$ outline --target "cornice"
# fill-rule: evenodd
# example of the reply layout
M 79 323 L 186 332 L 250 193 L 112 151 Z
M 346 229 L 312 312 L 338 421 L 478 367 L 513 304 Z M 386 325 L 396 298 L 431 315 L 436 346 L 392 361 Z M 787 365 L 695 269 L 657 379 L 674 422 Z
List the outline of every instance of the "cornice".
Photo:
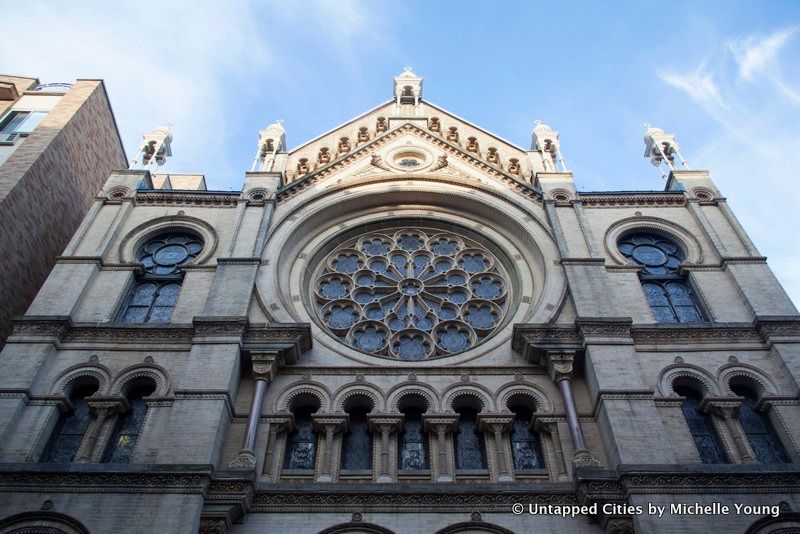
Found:
M 240 192 L 231 193 L 219 192 L 196 192 L 167 190 L 159 191 L 138 191 L 133 199 L 136 205 L 184 206 L 192 206 L 215 207 L 231 208 L 236 207 L 240 198 Z
M 686 205 L 686 198 L 683 193 L 651 192 L 611 193 L 607 194 L 589 193 L 581 194 L 579 191 L 577 200 L 581 201 L 584 207 L 597 208 L 638 207 L 682 207 Z
M 6 470 L 0 464 L 0 492 L 77 493 L 151 493 L 205 494 L 211 481 L 211 469 L 190 470 L 184 469 L 174 470 L 149 470 L 149 466 L 143 466 L 141 471 L 128 470 L 120 471 L 105 469 L 101 471 L 89 471 L 96 466 L 88 466 L 87 470 L 76 470 L 72 464 L 66 466 L 69 470 L 59 468 L 50 470 L 53 466 L 46 464 L 36 464 L 35 470 L 26 466 L 22 469 L 17 463 L 17 469 Z
M 25 342 L 94 343 L 123 344 L 176 344 L 189 346 L 193 343 L 228 342 L 242 344 L 246 350 L 254 350 L 272 348 L 298 355 L 310 349 L 312 345 L 310 325 L 306 323 L 264 324 L 250 324 L 245 317 L 195 317 L 192 324 L 184 323 L 167 324 L 73 323 L 67 316 L 27 316 L 14 320 L 14 332 L 8 343 Z
M 800 316 L 758 318 L 752 323 L 703 323 L 681 324 L 631 324 L 630 319 L 613 318 L 609 319 L 577 319 L 575 325 L 527 324 L 514 324 L 511 348 L 533 363 L 538 363 L 546 352 L 564 350 L 583 350 L 587 344 L 604 343 L 628 343 L 632 341 L 634 345 L 685 345 L 758 344 L 766 345 L 777 342 L 800 343 Z

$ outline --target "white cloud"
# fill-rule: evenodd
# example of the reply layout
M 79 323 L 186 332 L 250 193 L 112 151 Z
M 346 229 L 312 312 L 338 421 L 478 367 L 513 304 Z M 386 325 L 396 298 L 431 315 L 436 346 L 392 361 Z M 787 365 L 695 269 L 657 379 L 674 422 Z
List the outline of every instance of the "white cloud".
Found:
M 705 64 L 701 64 L 696 70 L 685 73 L 665 72 L 658 73 L 659 77 L 668 84 L 687 93 L 693 100 L 707 108 L 719 108 L 726 109 L 728 106 L 721 94 L 712 74 L 706 70 Z
M 715 68 L 709 71 L 704 61 L 696 70 L 683 75 L 657 73 L 665 83 L 684 92 L 705 111 L 708 124 L 704 129 L 711 133 L 705 146 L 693 147 L 691 160 L 695 168 L 710 168 L 715 182 L 729 200 L 732 208 L 762 254 L 770 257 L 770 265 L 794 302 L 800 304 L 800 279 L 796 267 L 799 255 L 786 248 L 787 244 L 796 241 L 791 225 L 787 225 L 787 213 L 794 213 L 800 198 L 796 185 L 800 175 L 792 156 L 800 151 L 800 123 L 786 119 L 797 113 L 798 95 L 792 88 L 792 80 L 784 80 L 777 61 L 778 53 L 796 31 L 792 28 L 774 32 L 765 37 L 751 36 L 726 43 L 726 49 L 732 52 L 736 63 L 726 62 L 724 57 L 709 57 Z M 753 82 L 746 84 L 736 83 L 737 78 Z M 719 96 L 725 92 L 726 101 Z
M 764 37 L 752 35 L 745 38 L 728 41 L 728 47 L 738 64 L 740 77 L 746 80 L 751 80 L 755 75 L 774 69 L 774 63 L 778 53 L 792 36 L 797 32 L 798 27 L 791 27 L 774 32 Z

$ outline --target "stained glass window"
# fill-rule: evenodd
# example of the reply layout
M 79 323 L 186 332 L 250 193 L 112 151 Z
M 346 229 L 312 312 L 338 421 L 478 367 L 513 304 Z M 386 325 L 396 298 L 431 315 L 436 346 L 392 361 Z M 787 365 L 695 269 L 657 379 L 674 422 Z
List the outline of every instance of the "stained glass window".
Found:
M 738 418 L 759 463 L 789 463 L 790 459 L 766 413 L 756 410 L 757 395 L 747 387 L 737 385 L 730 387 L 734 394 L 744 398 L 738 412 Z
M 534 432 L 531 427 L 533 413 L 530 409 L 523 407 L 512 407 L 511 411 L 515 413 L 515 417 L 511 432 L 511 444 L 515 470 L 535 469 L 539 469 L 544 467 L 538 436 Z
M 686 276 L 679 273 L 679 267 L 685 259 L 684 253 L 679 246 L 669 239 L 651 233 L 634 233 L 623 236 L 618 245 L 620 252 L 629 260 L 644 267 L 639 275 L 646 298 L 658 323 L 697 323 L 705 320 L 697 299 Z
M 343 436 L 342 459 L 342 470 L 368 470 L 372 468 L 372 434 L 368 427 L 367 415 L 368 410 L 364 408 L 355 408 L 349 411 L 349 429 Z
M 368 232 L 344 242 L 323 261 L 313 284 L 314 299 L 317 315 L 323 325 L 341 341 L 362 352 L 404 360 L 420 360 L 455 354 L 475 347 L 494 333 L 501 325 L 509 304 L 508 276 L 500 261 L 484 245 L 458 234 L 434 229 L 413 227 L 390 231 Z
M 148 241 L 140 251 L 138 258 L 144 267 L 144 275 L 138 279 L 131 289 L 121 312 L 119 320 L 125 323 L 165 323 L 169 322 L 181 288 L 182 273 L 181 266 L 193 263 L 203 246 L 199 239 L 189 233 L 170 233 L 161 235 Z
M 295 422 L 295 426 L 293 431 L 288 435 L 284 463 L 284 469 L 301 470 L 313 470 L 315 465 L 317 441 L 317 434 L 314 429 L 311 415 L 315 409 L 304 407 L 294 410 Z
M 76 389 L 69 397 L 72 408 L 69 412 L 61 414 L 42 456 L 41 461 L 46 462 L 69 463 L 73 460 L 91 420 L 91 415 L 87 400 L 98 389 L 93 386 L 84 386 Z
M 702 462 L 708 464 L 727 463 L 722 451 L 724 450 L 718 435 L 712 423 L 710 414 L 700 410 L 700 406 L 703 396 L 691 387 L 675 387 L 675 392 L 685 398 L 681 406 L 686 421 Z
M 403 410 L 404 416 L 404 426 L 398 437 L 399 448 L 398 459 L 398 469 L 404 471 L 424 470 L 429 469 L 428 448 L 428 438 L 423 428 L 422 415 L 422 410 L 417 408 L 410 408 Z
M 151 386 L 143 386 L 133 390 L 126 396 L 131 409 L 119 416 L 116 423 L 108 445 L 101 461 L 105 463 L 128 463 L 131 459 L 134 448 L 138 440 L 146 414 L 147 408 L 144 398 L 152 394 L 155 389 Z
M 477 420 L 477 410 L 470 408 L 462 408 L 456 410 L 460 415 L 457 432 L 455 434 L 456 468 L 460 470 L 479 470 L 487 468 L 483 435 L 478 429 Z

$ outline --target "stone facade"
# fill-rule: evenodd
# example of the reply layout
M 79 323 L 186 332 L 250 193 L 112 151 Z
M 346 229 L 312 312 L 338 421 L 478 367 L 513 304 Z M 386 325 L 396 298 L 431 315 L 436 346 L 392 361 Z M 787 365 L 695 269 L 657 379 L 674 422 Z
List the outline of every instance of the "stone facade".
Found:
M 36 110 L 47 114 L 32 132 L 11 142 L 2 141 L 0 149 L 0 277 L 0 347 L 11 331 L 11 320 L 24 313 L 77 228 L 112 169 L 126 167 L 126 160 L 102 80 L 80 80 L 71 86 L 41 87 L 36 79 L 0 76 L 0 89 L 6 87 L 5 96 L 0 102 L 0 118 L 8 112 Z
M 144 171 L 114 171 L 3 350 L 0 412 L 0 533 L 32 521 L 69 532 L 530 532 L 686 532 L 714 528 L 753 533 L 800 527 L 800 402 L 800 316 L 705 171 L 672 170 L 665 191 L 579 193 L 559 158 L 556 133 L 539 124 L 531 151 L 519 148 L 421 99 L 421 80 L 408 71 L 395 79 L 395 99 L 292 151 L 286 151 L 280 123 L 261 131 L 257 161 L 239 193 L 202 191 L 201 180 L 170 175 L 170 184 L 191 183 L 191 189 L 170 189 Z M 636 263 L 620 244 L 636 232 L 663 238 L 677 259 L 669 281 L 691 287 L 699 321 L 659 322 L 657 305 L 646 294 L 648 264 Z M 155 321 L 157 300 L 146 300 L 147 314 L 130 321 L 142 287 L 160 288 L 180 284 L 168 322 Z M 54 462 L 53 444 L 84 405 L 88 412 L 68 462 Z M 762 448 L 741 417 L 747 410 L 772 432 L 763 436 L 786 454 L 781 461 L 760 462 Z M 409 247 L 404 261 L 369 251 L 365 236 Z M 455 302 L 461 305 L 461 322 L 434 316 L 437 327 L 423 327 L 416 305 L 438 314 Z M 392 262 L 402 307 L 381 291 L 390 275 L 381 258 Z M 145 413 L 125 450 L 119 433 L 136 409 Z M 346 468 L 343 459 L 358 449 L 355 436 L 371 436 L 357 468 Z M 698 443 L 714 434 L 722 462 L 709 464 Z M 669 505 L 731 506 L 731 513 L 692 514 Z M 351 319 L 377 302 L 392 306 L 385 319 Z M 474 267 L 478 245 L 490 253 L 499 268 Z M 421 449 L 406 448 L 412 423 L 423 438 Z M 687 415 L 688 387 L 702 399 L 698 410 Z M 424 463 L 403 464 L 403 453 L 423 450 Z M 434 248 L 434 234 L 449 238 L 456 249 Z M 446 264 L 448 282 L 437 285 L 436 262 Z M 564 507 L 587 507 L 576 515 L 559 516 Z M 553 506 L 547 513 L 529 514 L 529 506 Z M 424 244 L 413 245 L 414 232 L 427 232 Z M 667 506 L 665 514 L 652 513 L 649 506 Z M 742 387 L 756 395 L 752 409 Z M 734 504 L 748 505 L 749 512 L 735 513 Z

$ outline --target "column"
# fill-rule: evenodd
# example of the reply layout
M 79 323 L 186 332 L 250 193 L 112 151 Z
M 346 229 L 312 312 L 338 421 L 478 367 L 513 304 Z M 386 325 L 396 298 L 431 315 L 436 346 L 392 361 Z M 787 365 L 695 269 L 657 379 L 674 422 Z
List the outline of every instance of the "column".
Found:
M 130 409 L 129 405 L 125 399 L 121 397 L 113 398 L 100 398 L 88 400 L 87 403 L 94 417 L 90 423 L 84 435 L 83 439 L 74 459 L 75 462 L 86 463 L 92 460 L 97 442 L 104 423 L 109 416 L 120 413 L 123 413 Z
M 551 476 L 553 480 L 567 480 L 568 476 L 558 429 L 558 419 L 551 417 L 544 417 L 534 414 L 534 429 L 541 434 L 546 434 L 549 440 L 549 444 L 545 447 L 544 441 L 542 445 L 548 457 L 546 460 L 551 470 Z
M 726 399 L 726 401 L 708 397 L 701 404 L 702 409 L 720 418 L 724 421 L 726 428 L 734 443 L 735 449 L 742 463 L 758 463 L 748 441 L 737 419 L 736 415 L 740 405 L 740 401 Z
M 558 385 L 565 406 L 566 416 L 574 446 L 573 463 L 574 468 L 600 466 L 599 462 L 593 457 L 586 446 L 572 392 L 571 381 L 574 371 L 574 352 L 547 352 L 546 357 L 546 366 L 551 377 Z
M 499 482 L 506 482 L 513 481 L 513 470 L 510 466 L 503 434 L 513 426 L 514 415 L 502 413 L 493 414 L 489 413 L 480 413 L 478 416 L 478 426 L 481 431 L 487 434 L 491 434 L 493 438 L 495 453 L 497 459 L 496 464 L 496 480 Z
M 320 446 L 317 458 L 320 459 L 318 467 L 316 465 L 317 482 L 329 482 L 333 481 L 333 474 L 337 471 L 332 464 L 334 457 L 333 453 L 334 435 L 337 433 L 346 431 L 348 427 L 348 415 L 320 414 L 313 414 L 312 418 L 315 429 L 320 433 Z
M 379 436 L 380 440 L 375 442 L 380 443 L 380 471 L 376 481 L 380 483 L 392 482 L 392 470 L 390 467 L 390 437 L 391 433 L 396 432 L 402 428 L 403 414 L 370 414 L 368 417 L 369 426 L 374 435 Z
M 435 475 L 436 482 L 452 482 L 454 478 L 450 470 L 451 464 L 448 453 L 449 446 L 447 438 L 447 433 L 456 430 L 459 416 L 456 414 L 423 414 L 423 426 L 426 432 L 436 435 L 436 446 L 438 453 L 436 456 L 432 456 L 432 469 Z
M 242 442 L 242 447 L 236 458 L 228 465 L 232 469 L 253 470 L 256 465 L 256 458 L 254 450 L 259 420 L 266 391 L 269 381 L 273 379 L 277 371 L 279 357 L 277 351 L 251 352 L 252 364 L 252 372 L 255 384 L 253 394 L 250 405 L 246 427 Z
M 270 481 L 276 481 L 278 469 L 275 464 L 276 460 L 277 438 L 278 434 L 282 432 L 289 433 L 294 429 L 294 416 L 291 414 L 274 414 L 268 415 L 266 419 L 269 430 L 265 458 L 262 471 Z

